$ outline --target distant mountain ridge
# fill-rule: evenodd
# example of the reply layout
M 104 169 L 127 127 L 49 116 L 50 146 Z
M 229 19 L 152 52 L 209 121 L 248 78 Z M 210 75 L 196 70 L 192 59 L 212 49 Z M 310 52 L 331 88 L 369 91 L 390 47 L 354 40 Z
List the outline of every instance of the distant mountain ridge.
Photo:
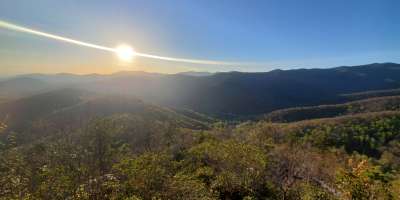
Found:
M 214 74 L 215 73 L 205 72 L 192 71 L 188 71 L 186 72 L 182 72 L 177 74 L 183 75 L 194 76 L 202 77 L 203 76 L 210 76 Z
M 71 87 L 103 94 L 119 95 L 136 98 L 148 102 L 172 108 L 191 110 L 213 116 L 227 119 L 247 117 L 267 113 L 275 110 L 293 107 L 343 103 L 349 99 L 344 94 L 362 92 L 372 90 L 383 90 L 400 88 L 400 65 L 393 63 L 374 63 L 374 64 L 355 66 L 347 66 L 323 69 L 274 70 L 269 72 L 223 72 L 202 76 L 194 76 L 185 74 L 163 74 L 140 72 L 123 72 L 107 75 L 74 75 L 68 74 L 46 75 L 28 75 L 24 77 L 40 81 L 55 90 L 65 87 Z M 10 88 L 5 88 L 1 90 L 13 90 L 23 95 L 24 91 L 9 85 Z M 42 90 L 34 90 L 39 92 Z

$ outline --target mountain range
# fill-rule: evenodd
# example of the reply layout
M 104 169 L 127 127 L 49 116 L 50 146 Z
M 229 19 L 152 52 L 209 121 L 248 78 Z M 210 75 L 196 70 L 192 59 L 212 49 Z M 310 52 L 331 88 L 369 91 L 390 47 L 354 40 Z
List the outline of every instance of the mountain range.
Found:
M 205 73 L 193 72 L 174 74 L 165 74 L 125 71 L 107 75 L 92 74 L 88 75 L 62 74 L 32 74 L 20 75 L 0 82 L 0 101 L 5 103 L 0 104 L 0 110 L 13 104 L 21 104 L 28 101 L 35 101 L 35 95 L 57 94 L 64 94 L 65 99 L 74 98 L 81 95 L 82 91 L 90 93 L 92 97 L 113 96 L 136 99 L 150 104 L 162 106 L 176 111 L 184 110 L 224 119 L 245 119 L 271 112 L 276 110 L 294 107 L 344 103 L 363 95 L 366 91 L 385 90 L 400 88 L 400 64 L 392 63 L 376 63 L 360 66 L 345 66 L 322 69 L 311 69 L 275 70 L 268 72 L 256 72 L 252 73 L 238 72 Z M 43 102 L 39 101 L 37 106 L 51 105 L 50 101 L 54 100 L 51 95 Z

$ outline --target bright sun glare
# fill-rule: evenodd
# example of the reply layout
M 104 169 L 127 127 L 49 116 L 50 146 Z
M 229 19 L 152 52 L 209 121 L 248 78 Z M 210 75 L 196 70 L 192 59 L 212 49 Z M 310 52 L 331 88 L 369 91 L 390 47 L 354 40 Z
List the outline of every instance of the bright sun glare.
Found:
M 134 58 L 135 54 L 136 54 L 133 48 L 127 45 L 120 45 L 115 48 L 115 52 L 118 57 L 120 60 L 129 62 L 130 61 Z

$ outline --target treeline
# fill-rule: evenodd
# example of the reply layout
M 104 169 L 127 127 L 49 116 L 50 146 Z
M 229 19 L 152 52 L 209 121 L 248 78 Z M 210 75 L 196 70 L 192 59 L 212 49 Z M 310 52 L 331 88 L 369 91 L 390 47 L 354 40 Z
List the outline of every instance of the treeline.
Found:
M 266 122 L 249 122 L 234 126 L 221 122 L 213 124 L 209 130 L 193 130 L 180 127 L 173 123 L 158 121 L 154 122 L 142 120 L 135 115 L 116 115 L 111 117 L 95 119 L 80 129 L 55 131 L 37 138 L 28 143 L 20 137 L 26 137 L 29 132 L 21 133 L 9 131 L 3 124 L 0 148 L 0 199 L 160 199 L 363 199 L 400 199 L 400 112 L 385 112 L 284 124 L 277 124 Z M 41 129 L 32 129 L 31 134 L 35 135 Z

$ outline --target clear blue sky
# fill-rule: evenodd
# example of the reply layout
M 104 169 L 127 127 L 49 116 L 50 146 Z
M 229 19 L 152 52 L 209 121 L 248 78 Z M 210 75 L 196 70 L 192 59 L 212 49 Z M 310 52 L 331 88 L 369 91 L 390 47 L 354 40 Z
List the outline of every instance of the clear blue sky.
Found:
M 105 52 L 72 45 L 20 33 L 16 33 L 6 30 L 0 30 L 0 72 L 7 73 L 51 72 L 70 72 L 79 73 L 102 72 L 106 73 L 124 69 L 172 72 L 189 70 L 208 71 L 266 71 L 276 68 L 313 67 L 331 67 L 341 65 L 354 65 L 375 62 L 400 62 L 400 0 L 262 0 L 258 1 L 248 0 L 239 1 L 233 0 L 199 0 L 195 1 L 183 0 L 128 1 L 124 0 L 70 0 L 66 1 L 44 0 L 21 1 L 11 0 L 0 0 L 0 19 L 37 29 L 81 40 L 112 47 L 119 43 L 131 44 L 137 51 L 167 56 L 214 60 L 263 62 L 262 65 L 237 66 L 231 67 L 196 65 L 155 61 L 139 58 L 128 66 L 118 63 L 114 57 Z

